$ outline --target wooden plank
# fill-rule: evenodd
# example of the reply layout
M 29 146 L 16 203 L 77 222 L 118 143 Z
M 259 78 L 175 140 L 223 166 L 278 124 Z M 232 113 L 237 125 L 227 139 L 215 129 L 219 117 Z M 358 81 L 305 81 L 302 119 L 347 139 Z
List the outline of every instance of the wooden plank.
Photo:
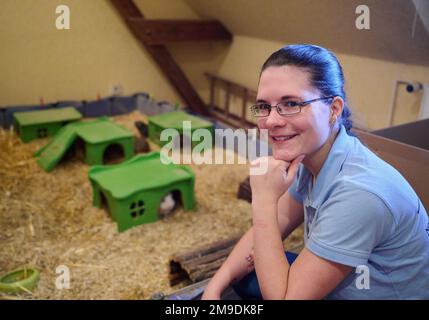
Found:
M 130 22 L 144 40 L 146 44 L 153 45 L 158 45 L 173 42 L 196 41 L 232 41 L 232 34 L 217 20 L 162 20 L 164 19 L 151 20 L 139 18 L 131 18 Z
M 397 141 L 401 142 L 421 148 L 429 151 L 429 119 L 424 119 L 416 121 L 395 126 L 377 130 L 371 132 L 374 134 Z
M 375 153 L 398 170 L 410 184 L 418 195 L 426 209 L 429 208 L 429 188 L 427 187 L 429 179 L 429 151 L 427 150 L 375 135 L 371 133 L 359 130 L 354 130 L 362 141 Z

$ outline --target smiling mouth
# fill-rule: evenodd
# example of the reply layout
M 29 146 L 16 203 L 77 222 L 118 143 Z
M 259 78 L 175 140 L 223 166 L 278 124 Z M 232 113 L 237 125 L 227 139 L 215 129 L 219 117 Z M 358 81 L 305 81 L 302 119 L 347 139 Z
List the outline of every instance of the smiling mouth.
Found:
M 291 135 L 275 136 L 271 136 L 272 140 L 277 142 L 277 141 L 281 142 L 282 141 L 286 141 L 290 140 L 298 135 L 299 134 L 293 134 L 295 135 Z

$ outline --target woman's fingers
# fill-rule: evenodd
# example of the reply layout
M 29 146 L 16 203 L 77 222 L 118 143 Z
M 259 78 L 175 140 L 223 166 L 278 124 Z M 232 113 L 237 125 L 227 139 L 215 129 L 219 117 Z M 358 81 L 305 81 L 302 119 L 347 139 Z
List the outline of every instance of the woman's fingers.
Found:
M 290 164 L 287 169 L 287 174 L 286 178 L 288 182 L 291 182 L 295 177 L 297 173 L 299 166 L 299 165 L 303 160 L 305 157 L 305 155 L 301 155 L 293 160 Z

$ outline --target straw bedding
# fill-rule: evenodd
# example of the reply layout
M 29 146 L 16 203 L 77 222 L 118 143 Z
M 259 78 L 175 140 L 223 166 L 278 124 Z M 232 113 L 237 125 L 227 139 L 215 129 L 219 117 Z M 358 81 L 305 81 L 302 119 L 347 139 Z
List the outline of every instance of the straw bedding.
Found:
M 154 292 L 170 293 L 187 284 L 170 287 L 168 279 L 168 261 L 172 254 L 244 233 L 251 225 L 250 203 L 236 198 L 239 183 L 248 175 L 248 165 L 191 165 L 196 175 L 196 190 L 197 209 L 189 213 L 179 209 L 174 215 L 154 223 L 142 225 L 119 233 L 115 224 L 104 210 L 92 207 L 92 190 L 87 176 L 89 167 L 75 158 L 62 162 L 50 173 L 46 173 L 38 166 L 33 157 L 34 152 L 47 143 L 46 138 L 23 144 L 16 135 L 8 130 L 0 130 L 0 275 L 24 265 L 33 265 L 41 271 L 41 278 L 37 288 L 32 294 L 25 293 L 15 297 L 0 293 L 0 298 L 63 299 L 149 299 Z M 70 268 L 70 289 L 56 289 L 56 267 L 64 265 Z M 115 117 L 115 121 L 138 133 L 134 126 L 134 120 L 147 121 L 143 115 L 136 113 Z M 302 244 L 302 228 L 298 228 L 287 241 L 286 247 Z M 152 150 L 157 150 L 157 145 L 150 144 Z

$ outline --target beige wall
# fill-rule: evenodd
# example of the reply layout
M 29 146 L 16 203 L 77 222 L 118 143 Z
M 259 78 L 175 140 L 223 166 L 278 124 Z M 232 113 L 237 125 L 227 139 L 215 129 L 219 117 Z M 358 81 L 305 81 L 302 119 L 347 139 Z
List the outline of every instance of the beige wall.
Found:
M 181 100 L 144 49 L 130 32 L 108 0 L 2 0 L 2 9 L 0 13 L 0 40 L 3 45 L 0 61 L 0 105 L 10 105 L 38 103 L 41 96 L 47 101 L 71 99 L 95 99 L 97 95 L 106 96 L 111 94 L 112 85 L 121 84 L 125 95 L 141 91 L 148 92 L 157 99 L 175 102 Z M 208 101 L 208 82 L 202 74 L 206 71 L 210 71 L 256 90 L 260 66 L 269 54 L 283 45 L 283 43 L 236 35 L 232 43 L 184 43 L 167 45 L 170 51 L 201 96 Z M 350 105 L 359 124 L 373 129 L 387 126 L 389 112 L 393 96 L 393 85 L 395 80 L 416 80 L 429 83 L 429 68 L 371 59 L 341 54 L 337 54 L 344 68 Z M 199 19 L 198 15 L 182 0 L 137 0 L 136 2 L 147 18 Z M 398 94 L 397 111 L 394 118 L 396 123 L 411 121 L 417 118 L 420 96 L 407 94 L 402 87 Z M 55 28 L 55 7 L 60 4 L 67 4 L 71 10 L 71 30 L 60 31 Z M 235 105 L 241 103 L 235 98 Z
M 62 99 L 95 99 L 98 93 L 102 96 L 110 95 L 113 84 L 121 84 L 125 95 L 140 91 L 148 92 L 157 99 L 165 99 L 171 101 L 179 101 L 178 96 L 147 53 L 130 32 L 112 5 L 106 0 L 2 0 L 2 9 L 0 13 L 0 40 L 2 44 L 0 63 L 1 76 L 0 81 L 0 105 L 27 104 L 38 103 L 41 96 L 47 101 L 54 101 Z M 71 13 L 71 30 L 56 30 L 55 25 L 55 7 L 61 4 L 69 5 Z M 175 1 L 167 6 L 163 0 L 164 7 L 171 9 L 163 11 L 170 15 L 174 10 L 178 15 L 193 16 L 187 6 L 180 6 L 180 1 Z M 156 14 L 162 2 L 158 0 L 139 1 L 139 5 L 149 4 L 147 12 Z
M 346 80 L 346 89 L 349 105 L 354 113 L 354 117 L 358 126 L 374 129 L 388 126 L 389 114 L 392 103 L 395 80 L 429 82 L 429 68 L 366 58 L 342 54 L 336 54 L 343 66 Z M 269 54 L 283 46 L 284 44 L 260 39 L 241 36 L 236 36 L 219 71 L 219 75 L 232 80 L 248 87 L 256 89 L 258 80 L 259 71 L 261 66 Z M 421 94 L 407 94 L 403 86 L 399 88 L 394 120 L 395 124 L 417 120 Z

